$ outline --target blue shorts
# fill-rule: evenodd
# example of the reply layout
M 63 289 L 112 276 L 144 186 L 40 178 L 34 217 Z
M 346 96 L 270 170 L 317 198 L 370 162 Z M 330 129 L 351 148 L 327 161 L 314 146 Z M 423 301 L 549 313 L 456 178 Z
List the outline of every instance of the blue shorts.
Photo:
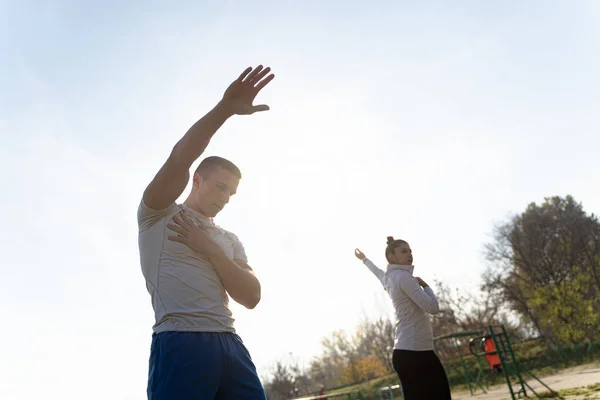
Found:
M 249 353 L 238 335 L 231 333 L 187 332 L 162 332 L 152 336 L 147 393 L 149 400 L 237 400 L 241 399 L 258 400 L 266 400 L 265 393 Z

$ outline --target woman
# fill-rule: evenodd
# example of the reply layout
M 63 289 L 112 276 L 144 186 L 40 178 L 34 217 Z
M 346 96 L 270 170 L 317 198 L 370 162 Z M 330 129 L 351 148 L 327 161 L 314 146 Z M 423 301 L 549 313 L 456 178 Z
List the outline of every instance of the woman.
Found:
M 373 264 L 359 249 L 355 249 L 355 254 L 371 271 L 381 282 L 393 301 L 396 315 L 396 333 L 392 360 L 394 368 L 400 379 L 405 400 L 442 400 L 451 399 L 449 384 L 444 368 L 433 350 L 433 335 L 431 323 L 427 314 L 435 314 L 439 312 L 439 307 L 437 299 L 432 290 L 421 278 L 413 276 L 413 258 L 411 248 L 407 242 L 388 237 L 385 254 L 389 264 L 386 273 Z

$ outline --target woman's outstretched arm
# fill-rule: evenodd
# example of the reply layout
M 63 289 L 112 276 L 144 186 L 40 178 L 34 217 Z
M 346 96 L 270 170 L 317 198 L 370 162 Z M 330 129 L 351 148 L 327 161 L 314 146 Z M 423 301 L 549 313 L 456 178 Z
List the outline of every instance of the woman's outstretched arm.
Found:
M 383 283 L 383 279 L 385 274 L 385 272 L 377 267 L 373 262 L 366 257 L 364 253 L 362 253 L 359 249 L 355 249 L 355 256 L 365 264 L 374 275 L 378 278 L 381 283 Z

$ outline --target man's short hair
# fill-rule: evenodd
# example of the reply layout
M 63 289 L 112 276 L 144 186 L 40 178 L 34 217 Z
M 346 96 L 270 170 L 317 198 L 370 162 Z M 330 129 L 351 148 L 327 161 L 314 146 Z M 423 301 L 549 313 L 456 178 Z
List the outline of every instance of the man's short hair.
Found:
M 243 178 L 242 177 L 241 172 L 235 164 L 228 160 L 224 158 L 216 156 L 210 156 L 201 161 L 195 172 L 199 174 L 204 177 L 207 177 L 209 173 L 213 171 L 216 167 L 220 167 L 228 171 L 234 175 L 239 179 Z

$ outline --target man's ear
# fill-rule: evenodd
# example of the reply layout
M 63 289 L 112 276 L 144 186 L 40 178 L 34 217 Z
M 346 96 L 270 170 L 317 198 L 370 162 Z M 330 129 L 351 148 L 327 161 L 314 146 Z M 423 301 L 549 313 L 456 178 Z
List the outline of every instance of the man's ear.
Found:
M 197 189 L 203 178 L 202 177 L 198 172 L 194 172 L 192 181 L 193 183 L 193 188 Z

